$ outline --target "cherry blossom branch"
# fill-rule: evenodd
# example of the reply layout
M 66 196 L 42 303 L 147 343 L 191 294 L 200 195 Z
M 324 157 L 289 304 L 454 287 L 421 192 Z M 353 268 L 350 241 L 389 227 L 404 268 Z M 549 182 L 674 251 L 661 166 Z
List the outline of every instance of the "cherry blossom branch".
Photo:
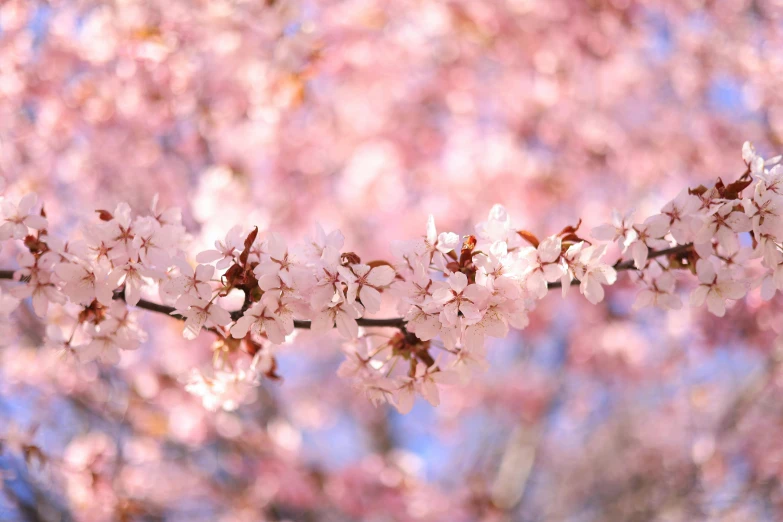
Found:
M 384 318 L 380 319 L 364 318 L 360 318 L 356 320 L 358 325 L 364 327 L 390 327 L 404 329 L 406 321 L 402 318 Z M 305 320 L 295 320 L 294 323 L 295 328 L 304 329 L 311 329 L 311 321 Z
M 359 326 L 368 327 L 388 327 L 404 329 L 405 322 L 403 318 L 381 318 L 377 319 L 369 318 L 358 318 L 357 322 Z M 138 308 L 153 312 L 164 314 L 179 320 L 185 320 L 185 317 L 177 313 L 174 307 L 165 305 L 142 299 L 135 305 Z M 311 329 L 311 321 L 305 320 L 295 320 L 294 323 L 295 328 L 302 329 Z M 0 280 L 14 280 L 14 270 L 0 270 Z M 232 320 L 237 321 L 242 315 L 245 310 L 238 310 L 231 313 Z M 121 291 L 114 294 L 115 299 L 125 300 L 124 292 Z
M 648 255 L 648 259 L 667 256 L 667 255 L 685 253 L 693 249 L 693 243 L 688 243 L 683 245 L 678 245 L 667 249 L 655 250 L 650 249 Z M 635 269 L 633 258 L 614 265 L 615 270 L 619 271 Z
M 631 213 L 614 212 L 612 222 L 593 228 L 590 242 L 579 235 L 581 221 L 545 238 L 514 226 L 506 209 L 495 204 L 485 221 L 476 224 L 472 235 L 438 232 L 430 215 L 424 236 L 390 243 L 393 259 L 362 261 L 357 253 L 345 251 L 342 232 L 315 226 L 315 234 L 291 245 L 280 234 L 235 226 L 211 248 L 198 253 L 192 266 L 185 250 L 186 236 L 179 209 L 159 209 L 154 199 L 148 215 L 134 215 L 128 203 L 119 203 L 113 212 L 97 210 L 98 219 L 83 225 L 84 239 L 71 242 L 50 236 L 45 212 L 34 194 L 23 195 L 18 204 L 3 201 L 0 239 L 22 240 L 25 248 L 18 255 L 18 270 L 0 270 L 0 278 L 22 283 L 0 294 L 0 316 L 10 314 L 23 298 L 30 298 L 36 315 L 45 317 L 50 304 L 76 303 L 82 307 L 74 326 L 64 333 L 57 324 L 47 329 L 47 340 L 83 361 L 119 362 L 121 350 L 134 349 L 144 338 L 130 310 L 134 307 L 174 317 L 184 323 L 183 339 L 194 340 L 203 328 L 222 338 L 213 348 L 213 369 L 206 373 L 194 370 L 185 389 L 203 397 L 206 407 L 236 408 L 240 397 L 262 377 L 277 378 L 275 352 L 296 328 L 324 332 L 336 329 L 350 344 L 337 375 L 351 377 L 373 402 L 392 402 L 402 414 L 410 410 L 418 393 L 435 406 L 440 402 L 436 386 L 468 380 L 475 371 L 485 369 L 485 338 L 505 338 L 510 328 L 523 329 L 530 323 L 529 313 L 550 289 L 561 288 L 564 298 L 572 285 L 593 305 L 605 299 L 604 287 L 616 283 L 618 271 L 636 270 L 641 288 L 632 308 L 657 307 L 679 310 L 684 304 L 676 288 L 676 270 L 692 274 L 699 284 L 688 297 L 691 307 L 706 304 L 709 311 L 723 317 L 730 302 L 743 298 L 751 288 L 761 287 L 761 298 L 770 299 L 783 285 L 783 219 L 776 210 L 783 207 L 783 169 L 778 158 L 763 160 L 748 143 L 742 148 L 747 170 L 732 184 L 718 179 L 714 186 L 685 189 L 657 213 L 638 223 Z M 383 295 L 395 297 L 401 317 L 370 319 L 382 309 Z M 240 309 L 229 312 L 217 301 L 231 290 L 245 293 Z M 143 290 L 155 282 L 165 305 L 142 299 Z M 604 261 L 607 247 L 614 242 L 624 255 L 612 265 Z M 393 335 L 359 335 L 359 327 L 398 329 Z M 253 357 L 244 370 L 234 364 L 232 353 L 244 353 Z M 752 247 L 739 240 L 742 233 L 750 233 Z
M 405 330 L 406 321 L 400 317 L 394 318 L 360 318 L 356 320 L 359 326 L 366 327 L 379 327 L 394 328 Z M 185 321 L 185 317 L 177 313 L 174 307 L 161 304 L 142 299 L 134 306 L 141 309 L 167 315 L 179 320 Z M 686 252 L 694 246 L 690 243 L 661 250 L 651 250 L 648 259 Z M 633 260 L 616 263 L 613 267 L 618 271 L 634 269 Z M 294 327 L 300 329 L 311 329 L 311 320 L 294 320 Z M 14 270 L 0 270 L 0 280 L 14 280 Z M 231 311 L 231 318 L 235 321 L 242 317 L 245 310 Z M 123 290 L 114 294 L 115 299 L 126 300 Z M 549 288 L 558 288 L 562 286 L 560 282 L 548 283 Z M 579 279 L 574 279 L 571 284 L 576 285 L 580 284 Z

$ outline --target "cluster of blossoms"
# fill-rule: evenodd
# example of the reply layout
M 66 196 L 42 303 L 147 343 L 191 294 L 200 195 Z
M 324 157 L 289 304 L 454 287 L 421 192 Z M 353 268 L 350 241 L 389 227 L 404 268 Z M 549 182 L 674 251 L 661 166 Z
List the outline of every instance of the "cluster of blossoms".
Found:
M 618 270 L 634 270 L 642 287 L 634 306 L 677 309 L 683 306 L 676 285 L 678 274 L 694 274 L 698 281 L 690 295 L 691 306 L 705 305 L 714 315 L 725 315 L 727 301 L 740 299 L 755 286 L 767 300 L 783 287 L 783 222 L 780 217 L 783 179 L 780 157 L 765 162 L 748 143 L 742 151 L 747 170 L 736 182 L 686 190 L 642 223 L 633 223 L 630 214 L 615 214 L 613 223 L 594 228 L 593 239 L 616 243 L 627 258 L 611 265 L 603 260 L 609 243 L 594 244 L 580 237 L 578 223 L 540 241 L 533 233 L 515 228 L 507 211 L 497 204 L 469 236 L 437 231 L 431 216 L 424 237 L 391 245 L 395 260 L 363 262 L 357 254 L 343 251 L 344 239 L 339 230 L 327 234 L 320 226 L 300 244 L 289 245 L 280 235 L 235 227 L 210 250 L 199 253 L 191 265 L 184 249 L 186 234 L 177 209 L 159 210 L 155 200 L 148 214 L 134 217 L 128 204 L 120 203 L 113 212 L 101 210 L 81 230 L 83 238 L 66 243 L 48 234 L 46 216 L 31 193 L 16 204 L 3 200 L 0 239 L 23 242 L 13 279 L 21 283 L 0 298 L 0 310 L 7 316 L 22 298 L 30 297 L 36 314 L 45 317 L 52 302 L 71 311 L 73 327 L 68 335 L 51 325 L 47 337 L 81 360 L 117 363 L 122 350 L 135 349 L 144 338 L 132 311 L 133 307 L 165 312 L 184 320 L 183 336 L 192 341 L 204 328 L 217 335 L 213 368 L 207 373 L 194 369 L 185 386 L 211 409 L 233 409 L 247 399 L 261 378 L 276 378 L 275 350 L 287 341 L 297 327 L 323 332 L 336 328 L 346 342 L 347 357 L 337 373 L 354 381 L 374 403 L 389 402 L 405 413 L 411 409 L 418 394 L 437 406 L 440 386 L 468 380 L 473 372 L 486 369 L 485 337 L 506 337 L 510 327 L 521 329 L 528 325 L 528 312 L 556 286 L 565 295 L 574 284 L 593 305 L 604 299 L 604 286 L 615 283 Z M 384 293 L 395 297 L 398 319 L 368 319 L 382 309 Z M 394 335 L 363 335 L 366 327 L 394 328 Z M 240 298 L 234 311 L 226 309 L 233 295 Z M 141 299 L 154 294 L 164 305 Z
M 613 223 L 597 227 L 592 234 L 595 239 L 616 241 L 624 253 L 628 253 L 644 287 L 639 293 L 633 307 L 657 306 L 666 309 L 679 309 L 683 304 L 676 292 L 674 270 L 686 269 L 698 277 L 698 286 L 690 293 L 690 304 L 696 308 L 705 304 L 710 312 L 721 318 L 725 313 L 727 300 L 741 300 L 749 290 L 759 287 L 763 299 L 770 300 L 783 286 L 783 218 L 783 168 L 780 155 L 766 161 L 758 155 L 750 143 L 744 143 L 742 154 L 748 170 L 736 181 L 726 186 L 720 178 L 711 189 L 703 186 L 682 191 L 675 199 L 664 206 L 660 214 L 649 217 L 642 223 L 633 224 L 630 213 L 623 216 L 615 212 Z M 676 246 L 688 246 L 662 259 L 649 260 L 648 254 L 651 250 Z M 752 260 L 760 260 L 759 266 L 754 266 Z

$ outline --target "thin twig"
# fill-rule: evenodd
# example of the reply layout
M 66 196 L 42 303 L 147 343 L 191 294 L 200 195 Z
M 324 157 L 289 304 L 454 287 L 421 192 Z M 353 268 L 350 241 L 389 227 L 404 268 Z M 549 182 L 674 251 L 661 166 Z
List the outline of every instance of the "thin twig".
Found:
M 686 244 L 677 246 L 661 250 L 650 250 L 648 254 L 648 260 L 673 254 L 677 254 L 686 252 L 692 249 L 693 245 L 691 242 Z M 618 261 L 613 267 L 616 271 L 635 270 L 634 259 L 630 259 L 625 261 Z M 563 285 L 559 282 L 548 283 L 548 289 L 559 288 Z M 572 279 L 571 285 L 578 285 L 582 282 L 577 279 Z

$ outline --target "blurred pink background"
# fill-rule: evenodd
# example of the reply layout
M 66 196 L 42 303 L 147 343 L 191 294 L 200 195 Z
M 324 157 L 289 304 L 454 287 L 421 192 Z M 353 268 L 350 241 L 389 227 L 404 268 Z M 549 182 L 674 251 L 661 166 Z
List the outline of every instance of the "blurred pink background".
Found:
M 317 222 L 346 235 L 346 247 L 366 259 L 390 258 L 389 241 L 422 235 L 429 213 L 441 229 L 468 234 L 496 202 L 507 206 L 518 226 L 544 236 L 582 219 L 586 230 L 609 219 L 613 208 L 636 208 L 639 218 L 655 212 L 685 187 L 742 174 L 741 144 L 750 139 L 765 156 L 780 152 L 783 135 L 783 5 L 779 0 L 661 1 L 611 0 L 358 0 L 348 1 L 268 0 L 6 0 L 0 3 L 0 169 L 10 198 L 33 189 L 43 200 L 54 233 L 70 235 L 80 217 L 125 200 L 140 211 L 159 193 L 163 204 L 180 206 L 196 253 L 239 223 L 301 239 Z M 180 375 L 209 358 L 209 338 L 184 344 L 177 323 L 145 314 L 150 339 L 140 351 L 125 354 L 119 368 L 65 367 L 50 360 L 40 325 L 28 309 L 0 350 L 0 439 L 39 426 L 31 438 L 47 459 L 43 466 L 5 450 L 0 459 L 0 520 L 118 520 L 607 521 L 780 520 L 783 514 L 780 382 L 771 339 L 782 318 L 780 302 L 762 303 L 755 293 L 719 321 L 700 311 L 630 313 L 634 289 L 621 283 L 598 308 L 576 295 L 547 297 L 526 330 L 490 346 L 491 369 L 468 387 L 451 390 L 437 410 L 422 402 L 407 416 L 373 406 L 333 374 L 341 359 L 339 341 L 306 333 L 281 352 L 282 384 L 265 382 L 256 401 L 234 413 L 210 413 L 183 390 Z M 14 267 L 14 251 L 1 252 L 6 267 Z

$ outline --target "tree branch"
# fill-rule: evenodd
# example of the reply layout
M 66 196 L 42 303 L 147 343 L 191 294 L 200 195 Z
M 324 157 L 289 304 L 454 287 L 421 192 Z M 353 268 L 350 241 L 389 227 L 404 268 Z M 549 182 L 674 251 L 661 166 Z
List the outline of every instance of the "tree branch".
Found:
M 405 330 L 406 321 L 402 318 L 383 318 L 379 319 L 369 318 L 357 318 L 358 325 L 364 327 L 385 327 Z M 174 313 L 176 308 L 141 299 L 135 307 L 142 309 L 168 315 L 179 320 L 185 320 L 184 316 Z M 651 250 L 648 255 L 648 259 L 686 252 L 694 246 L 689 243 L 662 250 Z M 634 269 L 633 259 L 616 263 L 613 267 L 616 271 L 621 271 Z M 311 329 L 311 321 L 303 320 L 294 320 L 294 328 Z M 0 280 L 14 280 L 14 270 L 0 270 Z M 232 321 L 239 319 L 243 313 L 242 309 L 231 312 Z M 114 298 L 124 300 L 124 291 L 119 291 L 114 293 Z M 548 283 L 548 288 L 558 288 L 562 286 L 560 282 Z M 579 279 L 574 279 L 571 284 L 576 285 L 580 284 Z
M 648 254 L 648 260 L 654 258 L 666 256 L 672 254 L 677 254 L 687 252 L 693 248 L 693 243 L 688 243 L 683 245 L 679 245 L 670 248 L 659 250 L 650 250 Z M 625 261 L 619 261 L 612 267 L 617 271 L 634 270 L 635 268 L 633 258 Z M 563 287 L 560 282 L 547 283 L 549 289 Z M 578 285 L 582 282 L 577 279 L 573 279 L 570 285 Z

